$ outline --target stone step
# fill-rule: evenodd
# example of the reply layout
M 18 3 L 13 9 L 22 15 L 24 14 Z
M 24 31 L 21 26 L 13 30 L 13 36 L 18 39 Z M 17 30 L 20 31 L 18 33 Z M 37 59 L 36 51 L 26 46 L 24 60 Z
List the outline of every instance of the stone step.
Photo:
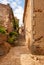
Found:
M 15 46 L 24 46 L 25 45 L 25 41 L 19 40 L 21 41 L 15 41 L 14 45 L 15 43 Z
M 27 54 L 22 54 L 20 58 L 21 65 L 44 65 L 44 56 L 40 55 L 42 56 L 37 55 Z

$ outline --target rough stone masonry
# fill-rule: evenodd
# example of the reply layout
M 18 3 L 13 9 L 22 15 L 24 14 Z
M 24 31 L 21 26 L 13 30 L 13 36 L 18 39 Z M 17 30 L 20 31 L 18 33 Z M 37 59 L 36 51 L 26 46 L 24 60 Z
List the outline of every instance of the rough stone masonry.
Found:
M 0 4 L 0 26 L 4 26 L 7 30 L 9 32 L 11 32 L 13 29 L 12 24 L 13 14 L 12 9 L 8 3 L 8 5 Z
M 5 5 L 6 4 L 1 4 L 0 2 L 0 27 L 4 27 L 5 28 L 7 33 L 9 33 L 13 31 L 13 22 L 12 24 L 13 20 L 13 16 L 14 17 L 12 9 L 9 4 Z M 6 33 L 4 34 L 0 33 L 0 55 L 2 55 L 6 53 L 7 53 L 10 48 L 10 46 L 7 41 L 7 34 Z
M 24 17 L 24 21 L 25 29 L 25 34 L 26 44 L 25 42 L 26 46 L 28 46 L 31 50 L 31 52 L 35 54 L 40 54 L 44 55 L 44 0 L 26 0 L 25 3 Z

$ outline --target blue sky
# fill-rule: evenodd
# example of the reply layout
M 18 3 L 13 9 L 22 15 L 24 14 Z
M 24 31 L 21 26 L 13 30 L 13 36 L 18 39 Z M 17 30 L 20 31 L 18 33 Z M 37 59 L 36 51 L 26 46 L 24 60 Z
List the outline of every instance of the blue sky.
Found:
M 4 4 L 8 4 L 9 3 L 13 10 L 14 14 L 14 16 L 16 16 L 19 20 L 19 25 L 21 26 L 23 23 L 22 22 L 24 10 L 24 6 L 25 0 L 0 0 L 0 3 Z

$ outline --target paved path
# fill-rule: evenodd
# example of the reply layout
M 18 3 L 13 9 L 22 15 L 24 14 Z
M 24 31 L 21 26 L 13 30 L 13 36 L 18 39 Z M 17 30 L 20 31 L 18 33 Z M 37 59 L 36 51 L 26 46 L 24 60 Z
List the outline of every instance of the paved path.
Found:
M 30 52 L 28 48 L 25 46 L 15 46 L 17 47 L 13 47 L 11 48 L 9 53 L 3 57 L 0 57 L 0 65 L 44 65 L 44 56 L 42 55 L 33 55 L 28 52 Z M 22 60 L 22 61 L 21 62 L 21 60 Z
M 20 62 L 20 58 L 21 54 L 29 54 L 29 49 L 25 46 L 18 46 L 16 47 L 12 47 L 10 51 L 6 56 L 2 57 L 0 57 L 0 65 L 21 65 Z
M 15 44 L 15 46 L 25 46 L 25 39 L 23 35 L 19 35 L 18 39 Z

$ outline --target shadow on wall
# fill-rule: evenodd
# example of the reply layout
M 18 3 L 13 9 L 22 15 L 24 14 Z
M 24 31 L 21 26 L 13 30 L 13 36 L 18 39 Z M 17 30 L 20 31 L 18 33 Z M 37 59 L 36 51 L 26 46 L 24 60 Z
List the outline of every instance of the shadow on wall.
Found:
M 31 54 L 36 55 L 44 55 L 44 46 L 41 42 L 41 44 L 37 42 L 36 43 L 32 43 L 31 47 L 30 44 L 30 37 L 28 40 L 28 44 L 27 44 Z
M 28 40 L 28 47 L 30 50 L 30 37 Z
M 41 44 L 41 47 L 40 44 L 35 43 L 37 44 L 32 44 L 30 48 L 32 54 L 35 55 L 44 55 L 44 48 Z

